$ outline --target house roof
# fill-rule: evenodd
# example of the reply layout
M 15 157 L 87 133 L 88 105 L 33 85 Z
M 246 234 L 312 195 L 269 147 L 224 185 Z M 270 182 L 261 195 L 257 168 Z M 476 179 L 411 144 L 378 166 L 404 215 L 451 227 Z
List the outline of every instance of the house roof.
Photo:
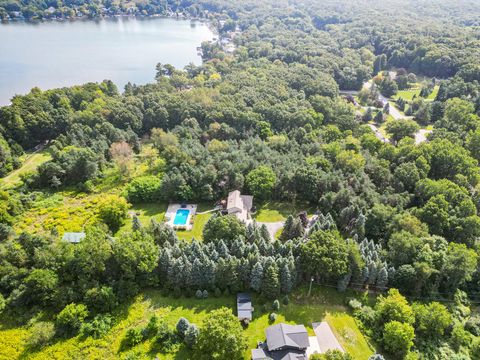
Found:
M 304 325 L 292 325 L 282 323 L 275 325 L 271 326 L 266 329 L 267 342 L 268 350 L 273 351 L 284 348 L 305 349 L 309 346 L 309 342 L 308 335 L 307 331 Z
M 253 309 L 250 295 L 246 293 L 238 293 L 237 296 L 237 315 L 239 319 L 245 319 L 251 320 L 252 318 L 252 313 Z
M 65 232 L 62 239 L 70 243 L 78 243 L 83 239 L 87 236 L 86 235 L 84 232 Z
M 241 194 L 239 190 L 236 190 L 229 193 L 227 201 L 227 209 L 235 208 L 242 209 L 243 209 L 243 202 L 241 198 Z
M 251 351 L 252 360 L 307 360 L 305 353 L 305 351 L 292 349 L 288 349 L 279 351 L 274 351 L 272 352 L 260 347 Z

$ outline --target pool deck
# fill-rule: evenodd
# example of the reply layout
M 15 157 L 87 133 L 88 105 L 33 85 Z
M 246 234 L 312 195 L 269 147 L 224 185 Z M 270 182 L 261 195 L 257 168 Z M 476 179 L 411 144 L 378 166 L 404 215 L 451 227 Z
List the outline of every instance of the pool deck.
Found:
M 169 205 L 165 214 L 165 220 L 166 224 L 170 225 L 173 229 L 178 230 L 183 230 L 188 231 L 192 230 L 193 226 L 192 220 L 196 213 L 197 208 L 197 204 L 187 204 L 183 207 L 178 203 L 169 204 Z M 174 220 L 178 209 L 185 209 L 190 211 L 189 215 L 187 219 L 186 225 L 174 225 Z

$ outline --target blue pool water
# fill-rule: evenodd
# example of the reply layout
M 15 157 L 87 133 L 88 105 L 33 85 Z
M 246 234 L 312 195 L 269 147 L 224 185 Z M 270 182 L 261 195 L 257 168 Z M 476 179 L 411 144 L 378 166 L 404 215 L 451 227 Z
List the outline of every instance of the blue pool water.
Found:
M 176 225 L 185 225 L 187 224 L 187 220 L 190 212 L 188 209 L 178 209 L 175 216 L 173 224 Z

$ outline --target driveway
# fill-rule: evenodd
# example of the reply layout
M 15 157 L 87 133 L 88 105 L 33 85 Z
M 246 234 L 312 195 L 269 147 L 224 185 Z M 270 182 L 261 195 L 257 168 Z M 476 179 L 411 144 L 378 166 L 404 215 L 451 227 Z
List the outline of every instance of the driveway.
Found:
M 339 343 L 332 331 L 329 324 L 325 321 L 318 323 L 312 323 L 312 326 L 316 335 L 321 353 L 325 353 L 329 350 L 338 350 L 344 353 L 344 350 Z
M 432 130 L 420 129 L 415 135 L 415 143 L 418 144 L 419 144 L 426 141 L 426 136 L 432 132 Z
M 281 222 L 257 222 L 257 225 L 262 226 L 260 225 L 264 225 L 266 226 L 269 233 L 272 241 L 275 239 L 275 235 L 284 225 L 284 221 L 279 221 Z

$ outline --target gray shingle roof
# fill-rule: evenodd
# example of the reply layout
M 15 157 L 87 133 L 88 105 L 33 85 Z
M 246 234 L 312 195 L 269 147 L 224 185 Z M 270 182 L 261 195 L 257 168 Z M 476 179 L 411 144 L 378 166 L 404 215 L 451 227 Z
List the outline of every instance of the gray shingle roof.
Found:
M 290 325 L 283 323 L 271 326 L 266 329 L 267 342 L 268 350 L 273 351 L 284 348 L 305 349 L 309 346 L 309 342 L 308 335 L 307 331 L 304 325 Z
M 238 319 L 246 319 L 251 320 L 252 318 L 252 313 L 253 309 L 250 295 L 246 293 L 238 293 L 237 296 L 237 313 Z

